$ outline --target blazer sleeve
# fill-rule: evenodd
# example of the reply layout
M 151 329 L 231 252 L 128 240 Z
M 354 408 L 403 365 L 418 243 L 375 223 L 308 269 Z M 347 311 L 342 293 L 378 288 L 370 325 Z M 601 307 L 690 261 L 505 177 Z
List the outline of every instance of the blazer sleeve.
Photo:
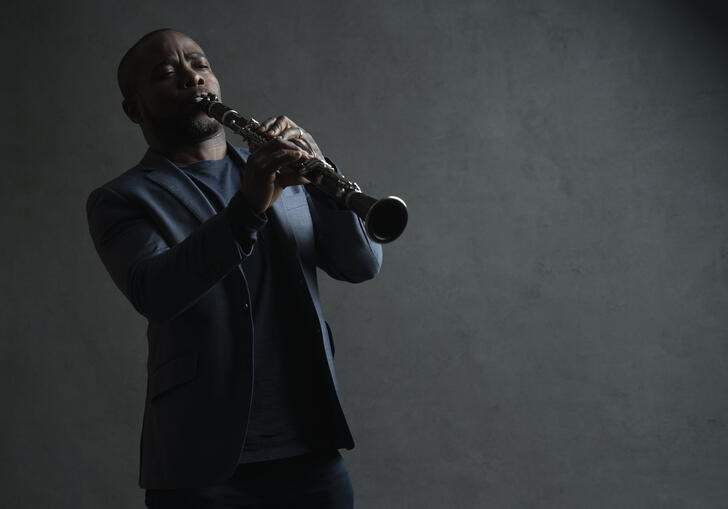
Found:
M 314 225 L 317 265 L 333 278 L 356 283 L 371 279 L 380 271 L 382 260 L 382 246 L 372 241 L 366 234 L 363 222 L 353 211 L 344 208 L 313 185 L 307 184 L 305 188 Z M 339 174 L 341 173 L 334 163 L 326 158 Z
M 257 229 L 253 225 L 237 237 L 228 218 L 232 204 L 204 222 L 183 241 L 170 247 L 141 207 L 111 188 L 99 187 L 88 196 L 86 207 L 89 230 L 95 247 L 104 265 L 115 283 L 137 311 L 150 320 L 163 321 L 173 318 L 191 306 L 234 268 L 249 254 L 256 239 Z

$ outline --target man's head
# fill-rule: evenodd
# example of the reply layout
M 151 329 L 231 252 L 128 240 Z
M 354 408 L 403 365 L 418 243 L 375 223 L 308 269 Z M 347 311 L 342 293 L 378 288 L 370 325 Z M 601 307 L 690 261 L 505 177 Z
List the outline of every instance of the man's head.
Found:
M 209 92 L 220 96 L 220 86 L 202 49 L 190 37 L 171 29 L 160 29 L 145 35 L 127 51 L 119 64 L 117 78 L 124 99 L 122 105 L 128 117 L 134 122 L 140 125 L 149 144 L 182 144 L 195 143 L 213 136 L 223 128 L 220 124 L 203 113 L 193 100 L 196 95 Z

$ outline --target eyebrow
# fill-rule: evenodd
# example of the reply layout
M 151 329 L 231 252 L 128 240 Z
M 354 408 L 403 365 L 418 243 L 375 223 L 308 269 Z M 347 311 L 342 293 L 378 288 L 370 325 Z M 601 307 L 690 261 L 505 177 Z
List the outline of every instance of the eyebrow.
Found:
M 153 68 L 154 69 L 164 65 L 173 65 L 177 63 L 177 59 L 173 58 L 166 58 L 155 65 Z M 187 60 L 195 59 L 198 58 L 202 58 L 206 59 L 206 55 L 204 53 L 196 52 L 186 53 L 184 55 Z

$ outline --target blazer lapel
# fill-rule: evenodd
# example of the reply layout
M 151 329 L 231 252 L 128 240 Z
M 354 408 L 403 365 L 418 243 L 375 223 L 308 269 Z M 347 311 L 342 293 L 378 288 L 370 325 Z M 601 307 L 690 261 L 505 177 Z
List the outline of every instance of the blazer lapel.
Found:
M 182 170 L 164 156 L 149 149 L 139 165 L 146 178 L 163 187 L 175 197 L 202 223 L 214 215 L 216 211 L 204 194 Z M 281 246 L 298 245 L 296 236 L 291 224 L 286 205 L 290 193 L 290 188 L 286 188 L 268 211 L 275 215 L 278 226 L 276 234 L 281 236 Z M 248 154 L 246 150 L 235 147 L 228 142 L 228 154 L 238 165 L 244 169 Z M 294 258 L 296 264 L 300 269 L 301 261 L 298 255 L 298 249 L 290 250 L 286 249 L 285 254 Z
M 155 152 L 148 150 L 140 164 L 146 178 L 165 188 L 183 204 L 187 207 L 194 216 L 202 223 L 214 215 L 216 211 L 204 194 L 191 180 L 186 174 L 164 156 Z
M 282 242 L 280 245 L 284 246 L 289 245 L 296 245 L 296 240 L 289 220 L 287 211 L 284 203 L 286 191 L 284 190 L 280 197 L 273 203 L 269 210 L 274 215 L 279 226 L 279 232 Z

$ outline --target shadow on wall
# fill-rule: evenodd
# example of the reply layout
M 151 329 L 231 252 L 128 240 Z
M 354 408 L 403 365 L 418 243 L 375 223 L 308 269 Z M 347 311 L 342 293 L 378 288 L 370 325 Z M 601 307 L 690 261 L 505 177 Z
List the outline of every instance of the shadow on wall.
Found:
M 728 3 L 724 0 L 681 0 L 676 4 L 686 14 L 693 17 L 705 29 L 713 31 L 715 35 L 719 35 L 725 42 L 728 42 L 728 32 L 724 29 L 728 27 Z

